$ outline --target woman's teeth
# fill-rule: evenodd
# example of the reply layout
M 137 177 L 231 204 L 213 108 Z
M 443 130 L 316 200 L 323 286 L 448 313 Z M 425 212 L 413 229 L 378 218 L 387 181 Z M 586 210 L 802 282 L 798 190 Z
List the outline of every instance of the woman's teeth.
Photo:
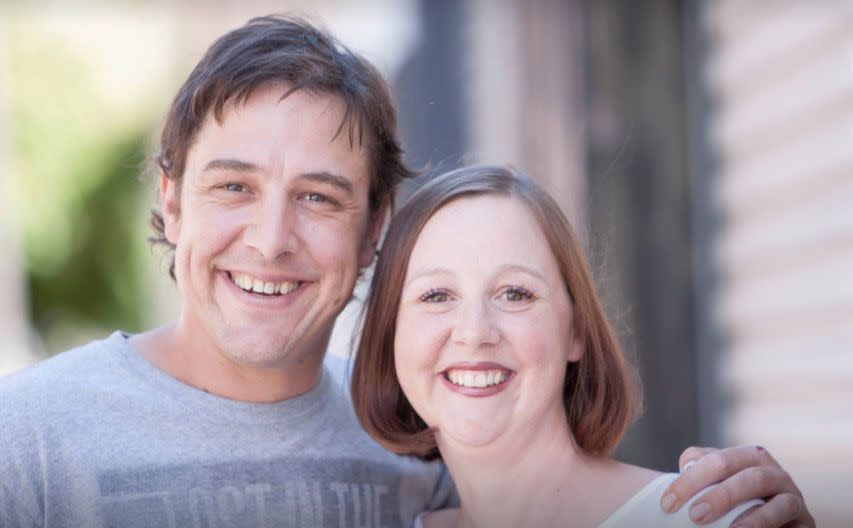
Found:
M 499 370 L 479 371 L 449 370 L 446 374 L 447 379 L 452 383 L 456 385 L 475 388 L 482 388 L 503 383 L 509 375 L 508 371 Z
M 241 273 L 232 273 L 230 276 L 233 282 L 242 289 L 246 291 L 270 295 L 285 295 L 292 292 L 299 287 L 301 283 L 297 281 L 267 282 Z

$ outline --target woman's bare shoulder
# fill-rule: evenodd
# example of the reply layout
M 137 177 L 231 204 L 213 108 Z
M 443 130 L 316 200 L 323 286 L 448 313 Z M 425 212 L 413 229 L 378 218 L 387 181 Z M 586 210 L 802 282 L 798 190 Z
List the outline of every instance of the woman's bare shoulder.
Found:
M 602 462 L 602 476 L 606 484 L 606 489 L 614 491 L 617 496 L 621 495 L 621 500 L 626 500 L 655 480 L 667 473 L 656 470 L 612 460 L 608 460 Z

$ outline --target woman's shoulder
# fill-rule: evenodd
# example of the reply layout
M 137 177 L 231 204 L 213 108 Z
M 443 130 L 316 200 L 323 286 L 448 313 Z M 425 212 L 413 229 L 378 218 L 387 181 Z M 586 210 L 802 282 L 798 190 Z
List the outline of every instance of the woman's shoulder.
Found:
M 650 484 L 660 478 L 664 473 L 642 467 L 605 459 L 594 462 L 595 473 L 586 478 L 589 491 L 595 490 L 596 497 L 594 501 L 590 500 L 590 508 L 594 503 L 595 511 L 589 511 L 591 519 L 599 519 L 609 518 L 613 512 L 620 511 L 627 503 L 648 492 Z
M 413 528 L 452 528 L 455 524 L 459 512 L 459 508 L 449 508 L 445 509 L 421 513 L 414 520 Z

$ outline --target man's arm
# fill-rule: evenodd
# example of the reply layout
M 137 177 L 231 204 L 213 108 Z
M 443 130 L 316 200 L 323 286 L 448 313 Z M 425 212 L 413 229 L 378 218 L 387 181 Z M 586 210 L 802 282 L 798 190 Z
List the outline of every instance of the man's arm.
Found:
M 767 501 L 764 505 L 750 511 L 736 521 L 735 527 L 766 528 L 799 527 L 815 528 L 815 520 L 808 511 L 802 494 L 790 476 L 764 448 L 753 446 L 743 446 L 719 450 L 713 448 L 691 447 L 683 452 L 678 462 L 683 474 L 674 481 L 663 495 L 661 506 L 665 511 L 672 512 L 677 510 L 688 500 L 705 487 L 720 482 L 718 486 L 695 501 L 690 510 L 690 517 L 700 525 L 712 522 L 739 504 L 755 498 L 762 498 Z

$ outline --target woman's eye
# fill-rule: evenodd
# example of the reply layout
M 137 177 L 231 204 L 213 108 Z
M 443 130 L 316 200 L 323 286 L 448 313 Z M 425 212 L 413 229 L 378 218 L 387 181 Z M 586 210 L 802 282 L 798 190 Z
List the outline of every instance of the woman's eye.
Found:
M 449 300 L 449 296 L 447 292 L 439 290 L 431 290 L 424 294 L 420 299 L 421 302 L 432 303 L 440 303 L 445 302 Z
M 224 185 L 223 184 L 222 188 L 227 191 L 239 193 L 245 192 L 247 188 L 243 185 L 238 183 L 228 183 Z
M 503 296 L 507 301 L 512 302 L 522 302 L 531 300 L 533 296 L 530 292 L 522 288 L 514 287 L 510 287 L 503 292 Z

